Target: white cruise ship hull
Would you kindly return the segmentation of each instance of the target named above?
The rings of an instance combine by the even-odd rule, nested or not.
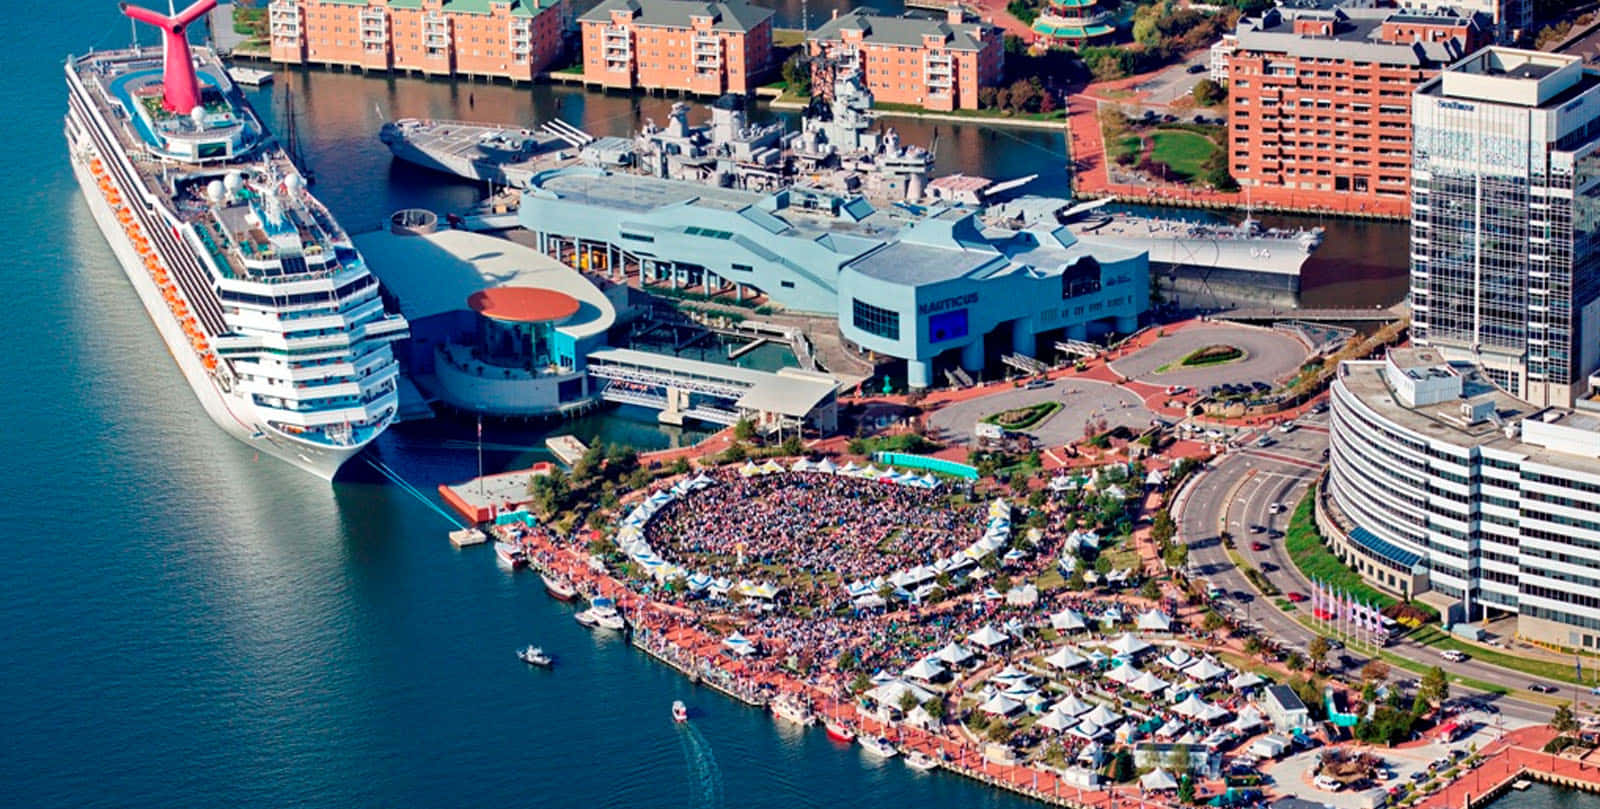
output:
[[[97,224],[188,384],[213,422],[229,434],[257,451],[279,459],[325,480],[331,480],[344,463],[363,449],[364,443],[341,447],[323,446],[293,439],[270,428],[256,413],[254,405],[246,397],[223,390],[203,366],[191,348],[180,324],[170,311],[108,203],[101,194],[88,168],[80,159],[87,145],[73,141],[75,134],[69,131],[68,136],[72,154],[69,163]]]

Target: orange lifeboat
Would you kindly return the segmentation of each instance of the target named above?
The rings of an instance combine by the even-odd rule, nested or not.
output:
[[[202,356],[202,365],[208,370],[215,370],[217,366],[217,361],[216,357],[210,354],[206,354]]]

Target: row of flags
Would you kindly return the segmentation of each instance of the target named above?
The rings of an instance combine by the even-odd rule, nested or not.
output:
[[[1325,582],[1313,580],[1310,595],[1311,610],[1314,617],[1327,631],[1364,640],[1368,643],[1381,644],[1386,637],[1385,618],[1377,606],[1361,599],[1352,593]]]

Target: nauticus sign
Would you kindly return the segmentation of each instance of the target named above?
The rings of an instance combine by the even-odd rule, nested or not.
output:
[[[918,308],[919,315],[925,315],[940,312],[976,303],[978,299],[976,292],[920,304]]]

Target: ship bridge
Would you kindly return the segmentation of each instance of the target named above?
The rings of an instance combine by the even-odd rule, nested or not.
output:
[[[603,349],[588,353],[589,376],[604,381],[600,396],[608,401],[657,409],[662,423],[681,424],[686,417],[726,426],[748,418],[762,430],[797,430],[808,424],[827,434],[836,427],[836,381],[827,374],[791,368],[768,372],[629,349]]]

